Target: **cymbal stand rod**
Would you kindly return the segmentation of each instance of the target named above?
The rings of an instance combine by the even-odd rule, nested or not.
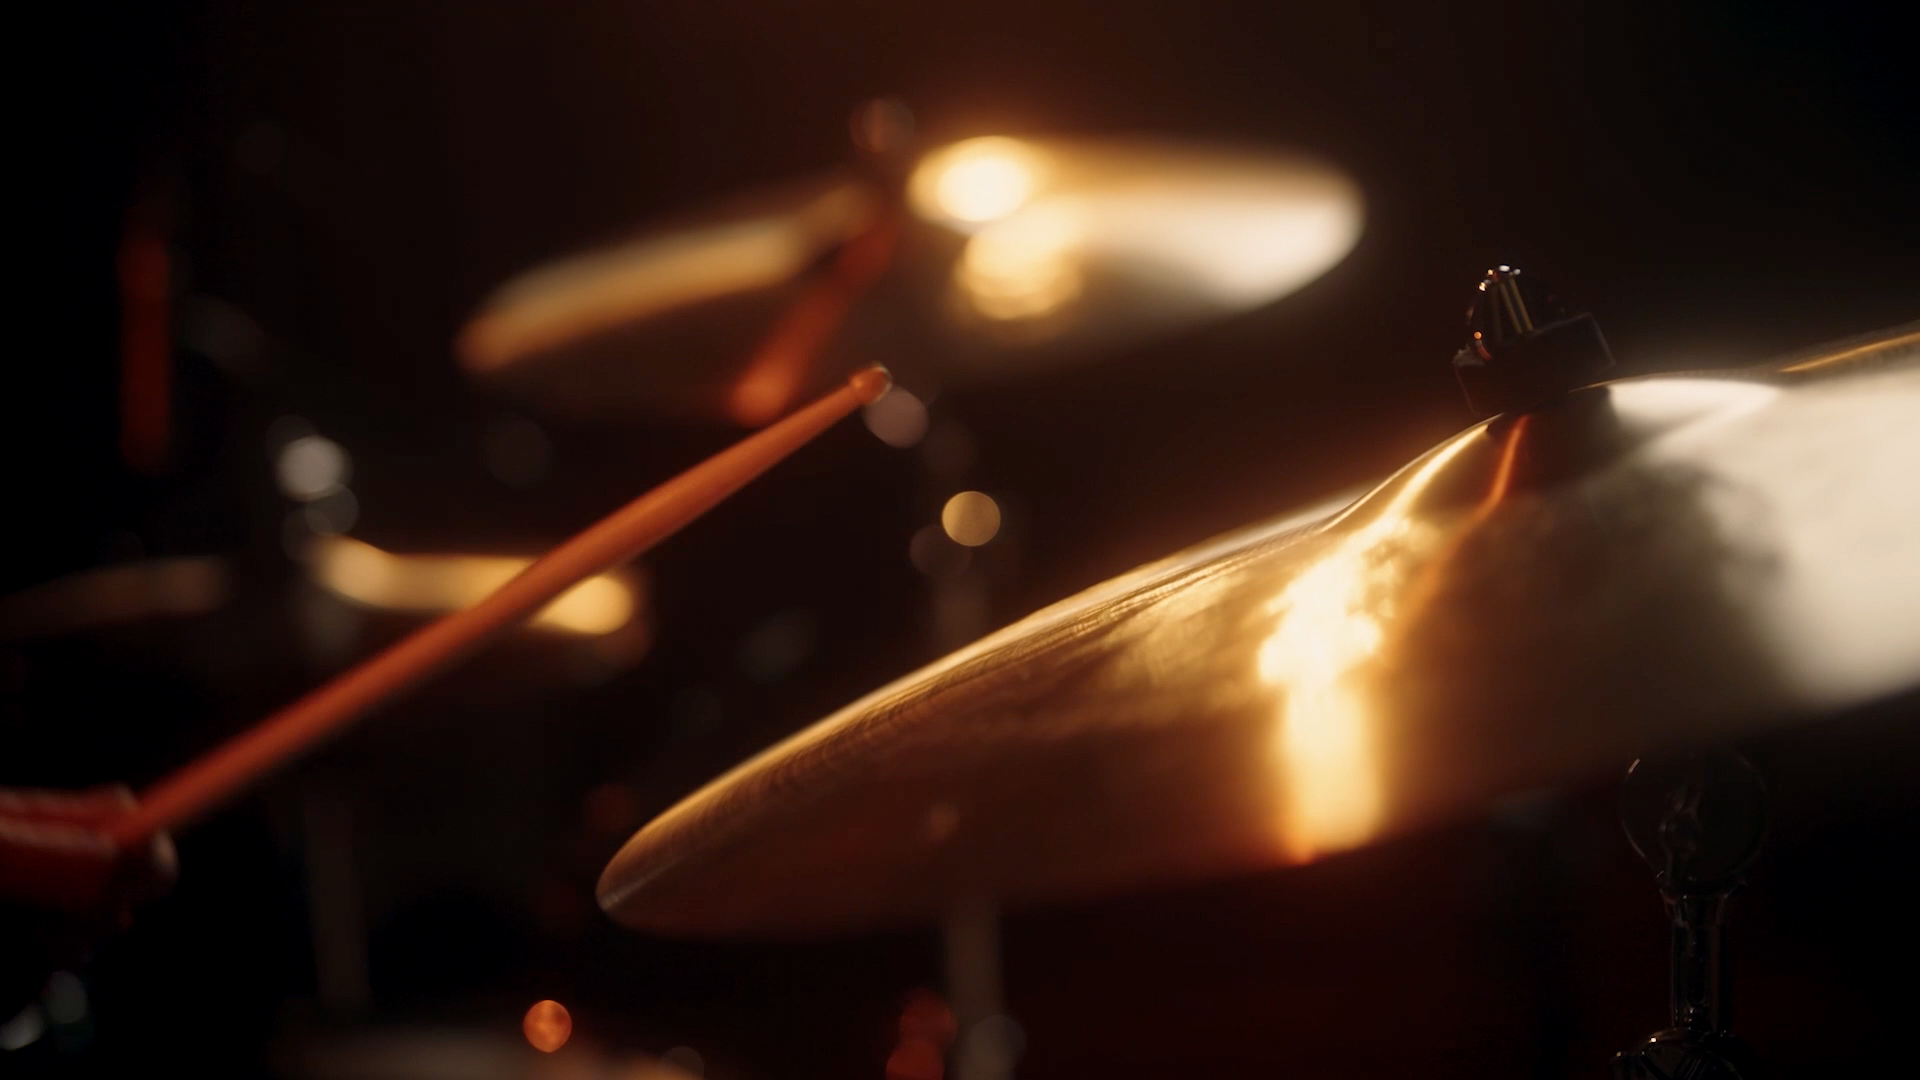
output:
[[[1671,926],[1670,1022],[1673,1029],[1710,1033],[1724,1030],[1725,1001],[1722,988],[1722,933],[1728,893],[1718,893],[1704,896],[1684,895],[1667,897]]]
[[[1006,1045],[1008,1023],[1003,1016],[1001,957],[997,904],[985,897],[961,897],[948,905],[942,924],[949,1000],[957,1026],[953,1080],[1011,1080],[1015,1047]]]
[[[1622,822],[1635,849],[1653,870],[1670,919],[1670,1026],[1615,1057],[1611,1070],[1615,1080],[1752,1080],[1757,1073],[1749,1046],[1726,1030],[1721,942],[1728,896],[1740,887],[1761,845],[1766,827],[1766,788],[1757,771],[1742,756],[1726,751],[1705,751],[1668,759],[1635,761],[1623,787]]]

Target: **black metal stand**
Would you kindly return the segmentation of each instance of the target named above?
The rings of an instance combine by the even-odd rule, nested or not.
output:
[[[1630,768],[1623,790],[1622,822],[1636,851],[1653,868],[1671,920],[1670,1026],[1615,1057],[1612,1072],[1614,1080],[1758,1080],[1758,1071],[1747,1045],[1728,1033],[1721,942],[1725,905],[1759,850],[1766,823],[1766,793],[1757,771],[1739,755],[1724,752],[1691,755],[1666,761],[1638,761]]]

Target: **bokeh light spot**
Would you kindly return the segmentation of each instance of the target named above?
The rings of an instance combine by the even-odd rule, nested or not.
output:
[[[948,537],[958,544],[969,547],[977,547],[988,543],[998,534],[1001,524],[1000,506],[990,496],[978,491],[964,491],[949,499],[942,510],[941,524]]]
[[[950,1008],[940,995],[931,991],[921,990],[910,994],[903,1007],[899,1021],[899,1035],[902,1040],[918,1039],[943,1048],[953,1041],[956,1031],[956,1024]],[[951,807],[943,805],[950,815],[954,813]]]
[[[956,279],[974,308],[981,315],[998,320],[1036,319],[1058,310],[1081,294],[1085,285],[1081,267],[1086,226],[1071,206],[1041,204],[978,233],[969,240],[956,267]]]
[[[555,1052],[566,1044],[571,1035],[572,1023],[568,1010],[555,1000],[541,1000],[530,1007],[523,1018],[523,1032],[530,1045],[545,1053]]]
[[[329,494],[344,485],[350,473],[350,458],[342,446],[318,434],[301,436],[290,441],[281,449],[276,462],[276,473],[280,488],[289,497],[303,501],[309,501]]]
[[[926,434],[928,426],[928,413],[921,400],[905,390],[896,386],[890,393],[863,409],[863,419],[869,430],[884,443],[897,448],[908,448],[917,445]]]

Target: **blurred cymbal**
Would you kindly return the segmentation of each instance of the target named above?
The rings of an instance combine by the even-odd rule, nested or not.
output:
[[[1062,899],[1293,863],[1480,812],[1504,795],[1613,775],[1638,755],[1830,714],[1920,685],[1920,489],[1910,475],[1920,449],[1920,324],[1751,370],[1629,379],[1574,393],[1551,407],[1474,426],[1436,447],[1353,503],[1259,524],[1138,570],[1048,608],[842,710],[726,774],[640,830],[612,860],[598,886],[602,906],[624,924],[661,933],[785,936],[905,922],[968,894],[1022,901]]]
[[[799,276],[866,228],[879,209],[877,193],[865,181],[846,173],[737,199],[613,246],[563,259],[522,274],[498,288],[460,332],[455,349],[469,375],[548,412],[591,416],[642,413],[718,414],[735,366],[782,305],[792,300]]]
[[[794,399],[833,382],[859,363],[886,362],[910,387],[1005,378],[1265,304],[1318,277],[1350,251],[1361,229],[1361,200],[1353,182],[1327,164],[1296,156],[1134,140],[1036,140],[989,137],[949,145],[924,155],[907,184],[907,214],[898,236],[888,240],[893,266],[820,356],[782,392]],[[876,182],[848,173],[755,197],[646,234],[629,243],[566,259],[511,280],[487,300],[459,336],[460,361],[473,376],[548,412],[584,416],[654,414],[725,415],[758,341],[839,249],[897,217],[896,202]]]

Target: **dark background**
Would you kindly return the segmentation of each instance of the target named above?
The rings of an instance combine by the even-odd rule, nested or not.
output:
[[[503,485],[482,464],[487,433],[517,410],[462,383],[448,345],[490,287],[526,266],[716,196],[821,170],[842,160],[847,108],[875,92],[903,95],[932,141],[986,133],[1142,134],[1316,150],[1356,175],[1369,202],[1361,245],[1326,277],[1274,307],[1088,366],[937,400],[935,418],[966,427],[979,450],[969,483],[1003,497],[1010,525],[990,594],[998,623],[1176,547],[1384,473],[1468,419],[1448,369],[1469,284],[1491,262],[1523,264],[1599,315],[1616,355],[1634,371],[1727,365],[1909,320],[1920,310],[1920,136],[1910,39],[1873,5],[1051,3],[705,2],[68,5],[50,29],[15,41],[45,65],[16,106],[16,339],[0,399],[9,471],[2,587],[146,555],[223,554],[240,568],[235,600],[217,614],[5,645],[4,783],[147,782],[412,623],[364,618],[333,653],[311,646],[313,603],[285,553],[266,437],[276,417],[300,415],[353,452],[360,536],[393,549],[539,549],[734,436],[702,424],[547,425],[554,464],[538,485]],[[90,1020],[34,1049],[37,1064],[80,1074],[164,1063],[238,1074],[263,1072],[274,1049],[366,1024],[445,1023],[508,1032],[537,997],[568,1001],[583,1039],[649,1052],[694,1045],[715,1077],[879,1076],[899,996],[940,976],[931,933],[783,947],[654,942],[610,929],[591,906],[592,879],[627,827],[751,751],[930,657],[907,537],[936,514],[911,458],[848,424],[647,560],[657,644],[635,667],[612,668],[564,642],[515,640],[183,837],[178,890],[89,969]],[[1278,877],[1018,918],[1008,926],[1009,1003],[1030,1033],[1024,1076],[1308,1067],[1360,1075],[1583,1075],[1662,1017],[1658,907],[1597,796]],[[1888,868],[1835,854],[1912,825],[1912,755],[1855,734],[1772,754],[1805,813],[1750,905],[1753,1034],[1786,1063],[1834,1062],[1885,1036],[1869,999]],[[178,317],[173,454],[158,476],[129,470],[118,455],[116,247],[137,208],[166,223]],[[320,1000],[311,934],[313,814],[344,805],[370,988],[347,1004]],[[776,678],[742,673],[742,643],[768,627],[804,627],[802,660]],[[262,332],[253,346],[216,359],[190,333],[211,300],[241,312]],[[582,800],[610,783],[634,805],[595,826]],[[1847,917],[1828,901],[1837,880],[1864,907]]]

